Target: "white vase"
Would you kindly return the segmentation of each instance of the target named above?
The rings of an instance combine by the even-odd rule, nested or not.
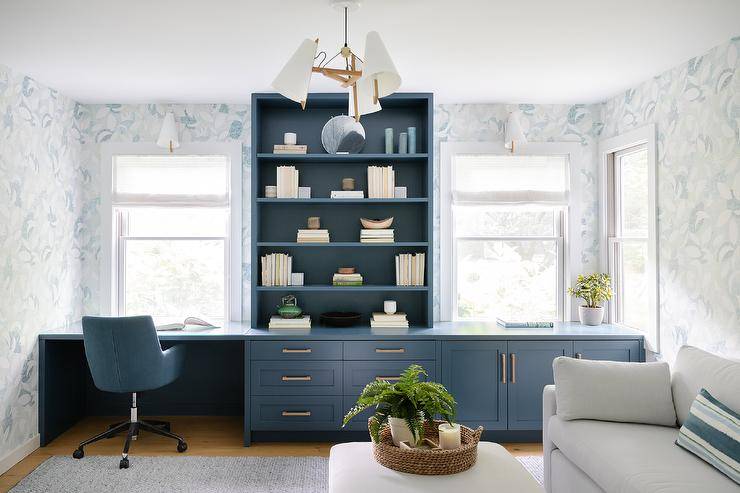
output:
[[[579,319],[582,325],[596,326],[601,324],[603,319],[604,313],[604,307],[596,307],[592,308],[584,306],[579,306]]]
[[[394,445],[399,446],[401,441],[407,441],[413,446],[415,443],[414,435],[411,431],[406,420],[401,418],[389,417],[388,421]]]

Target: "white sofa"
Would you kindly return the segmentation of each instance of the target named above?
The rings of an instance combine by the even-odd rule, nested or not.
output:
[[[678,423],[677,427],[581,419],[565,420],[557,415],[555,385],[545,387],[543,395],[543,441],[545,490],[549,493],[637,493],[650,492],[673,493],[739,493],[740,487],[713,467],[675,444],[679,428],[688,415],[691,404],[702,387],[732,408],[740,409],[740,362],[722,358],[686,345],[680,350],[671,375],[671,390]]]

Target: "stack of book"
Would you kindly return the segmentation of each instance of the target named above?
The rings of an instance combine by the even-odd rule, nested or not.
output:
[[[346,191],[342,190],[340,191],[331,191],[330,198],[335,199],[350,199],[350,198],[354,199],[358,198],[360,199],[364,198],[364,190],[354,190]]]
[[[274,144],[273,154],[307,154],[307,145],[287,144]]]
[[[272,315],[269,322],[268,327],[270,329],[311,329],[311,322],[310,315],[305,315],[295,318],[283,318],[278,315]]]
[[[409,325],[406,314],[402,312],[398,312],[393,314],[388,314],[380,312],[373,312],[370,322],[371,328],[408,328]]]
[[[363,284],[363,280],[362,275],[358,273],[350,274],[345,274],[335,273],[333,276],[333,280],[332,282],[334,286],[360,286]]]
[[[394,243],[394,229],[362,229],[361,232],[360,243]]]
[[[416,254],[400,254],[395,256],[396,264],[396,284],[399,286],[424,286],[425,258],[425,253],[418,253]]]
[[[286,286],[291,285],[292,263],[292,256],[281,253],[273,253],[261,257],[261,270],[262,286]]]
[[[387,166],[383,167],[379,166],[368,166],[368,198],[394,198],[395,180],[395,173],[392,166]]]
[[[330,241],[329,231],[326,229],[299,229],[297,233],[297,243],[329,243]]]
[[[277,198],[298,198],[299,178],[299,173],[295,166],[277,166]]]

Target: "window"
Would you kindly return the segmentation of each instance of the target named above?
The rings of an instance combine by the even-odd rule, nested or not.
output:
[[[541,144],[526,154],[504,153],[494,147],[491,152],[465,152],[486,149],[464,143],[445,143],[442,160],[449,169],[444,172],[442,186],[443,210],[442,245],[442,317],[446,320],[493,320],[497,318],[526,321],[554,321],[566,318],[564,287],[566,276],[566,236],[570,186],[569,155],[556,145]]]
[[[111,242],[109,259],[111,314],[122,316],[146,314],[153,316],[158,323],[181,321],[189,315],[212,320],[241,320],[241,245],[241,215],[233,211],[240,209],[241,201],[236,199],[241,186],[234,187],[234,180],[240,181],[240,173],[235,173],[232,153],[208,154],[156,154],[109,151],[111,165],[110,175],[111,193],[105,200],[109,205]],[[239,155],[237,167],[242,163]],[[124,148],[120,151],[137,150]]]
[[[609,315],[611,322],[628,326],[645,332],[653,350],[657,351],[657,295],[654,172],[654,152],[651,160],[651,151],[654,147],[654,127],[641,130],[601,143],[604,166],[604,235],[606,251],[606,264],[613,281],[614,298],[610,304]]]

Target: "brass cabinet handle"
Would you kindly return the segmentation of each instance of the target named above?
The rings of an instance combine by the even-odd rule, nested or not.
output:
[[[574,354],[577,359],[582,359],[582,354],[578,352]]]
[[[281,413],[283,417],[310,417],[312,412],[308,411],[282,411],[282,413]]]
[[[375,351],[377,353],[405,353],[405,348],[388,349],[382,348],[376,348]]]
[[[311,381],[312,379],[313,378],[309,375],[304,375],[306,376],[282,376],[282,381],[286,382],[291,381]]]
[[[504,385],[505,384],[507,383],[506,366],[507,368],[506,359],[506,353],[501,353],[501,381]]]
[[[396,381],[400,380],[401,377],[399,376],[376,376],[376,381]]]
[[[287,354],[294,353],[312,353],[312,349],[310,348],[299,349],[283,348],[281,353],[289,353]]]
[[[516,354],[512,353],[511,354],[511,383],[516,383]]]

